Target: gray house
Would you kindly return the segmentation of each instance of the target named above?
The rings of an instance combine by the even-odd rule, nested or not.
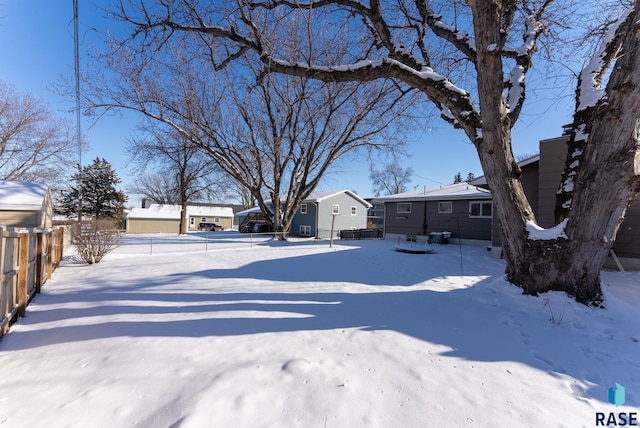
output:
[[[567,154],[567,135],[555,138],[540,141],[540,154],[518,162],[522,172],[521,182],[540,226],[548,229],[556,224],[554,215],[556,195],[560,182]],[[627,210],[624,220],[620,227],[613,249],[613,253],[605,265],[607,267],[616,268],[619,261],[626,269],[640,269],[640,199],[636,198],[631,203]],[[502,247],[500,230],[496,219],[493,226],[494,231],[491,242],[493,253],[499,256]],[[480,177],[472,181],[472,184],[486,187],[486,181],[484,177]]]
[[[330,238],[332,229],[335,238],[340,230],[351,229],[365,229],[367,225],[367,211],[372,205],[348,189],[339,191],[314,192],[304,201],[294,218],[290,233],[302,236],[312,236],[318,238]]]
[[[329,238],[333,229],[333,236],[338,237],[341,230],[356,229],[365,229],[367,225],[367,211],[372,205],[348,189],[339,191],[313,192],[308,198],[304,200],[293,219],[290,234],[297,236],[303,236],[319,238]],[[267,224],[258,208],[254,208],[237,213],[240,232],[254,232],[263,230],[261,226]]]
[[[491,194],[488,190],[466,183],[459,183],[375,198],[374,201],[384,203],[384,232],[385,238],[390,239],[404,238],[416,236],[423,236],[427,237],[433,233],[447,232],[453,241],[473,245],[490,245],[492,235],[492,199]]]

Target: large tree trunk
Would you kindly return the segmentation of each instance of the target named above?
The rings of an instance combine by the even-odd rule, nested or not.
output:
[[[531,240],[525,226],[528,221],[535,222],[535,218],[519,182],[519,170],[511,155],[509,127],[500,85],[502,74],[499,62],[486,47],[499,39],[498,13],[488,9],[499,8],[499,2],[479,2],[475,7],[474,20],[485,19],[483,23],[475,22],[476,36],[478,48],[478,81],[483,127],[482,139],[475,143],[494,199],[494,215],[498,216],[502,232],[503,253],[506,261],[506,271],[509,281],[523,288],[525,293],[534,295],[551,290],[564,291],[586,304],[598,304],[601,300],[600,271],[611,248],[629,202],[640,191],[640,158],[638,142],[638,108],[640,104],[640,56],[637,52],[638,38],[637,28],[629,32],[624,42],[624,54],[617,62],[607,88],[607,97],[596,110],[592,124],[592,130],[576,180],[572,207],[565,232],[566,236],[547,240]],[[640,16],[636,16],[633,22],[639,22]]]

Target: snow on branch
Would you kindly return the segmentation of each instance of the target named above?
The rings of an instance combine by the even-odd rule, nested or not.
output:
[[[552,240],[562,238],[567,239],[567,235],[565,233],[565,228],[567,224],[568,220],[566,219],[560,223],[552,228],[546,229],[542,228],[532,221],[527,221],[525,227],[525,228],[528,233],[528,238],[531,240]]]
[[[452,44],[467,57],[467,59],[473,63],[476,63],[476,48],[475,39],[467,33],[453,26],[443,23],[441,15],[437,14],[432,10],[426,6],[425,2],[415,2],[420,4],[418,7],[420,12],[427,24],[436,35]]]
[[[600,49],[596,55],[594,55],[589,63],[580,73],[577,98],[577,111],[581,111],[594,106],[605,96],[605,91],[601,86],[603,77],[622,45],[620,34],[626,31],[626,27],[632,16],[633,8],[629,8],[608,30]]]
[[[502,54],[507,58],[515,59],[516,63],[505,80],[505,86],[508,92],[506,101],[509,114],[513,124],[518,117],[524,103],[525,97],[526,75],[529,69],[532,65],[532,58],[536,48],[537,40],[546,28],[540,19],[546,7],[546,6],[536,12],[529,15],[525,21],[525,30],[523,36],[523,43],[517,47],[503,47]]]

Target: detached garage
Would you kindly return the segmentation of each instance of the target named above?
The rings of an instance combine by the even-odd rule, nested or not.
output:
[[[36,183],[13,181],[0,181],[0,224],[5,226],[35,228],[47,228],[52,226],[52,221],[53,209],[51,195],[48,186]]]
[[[148,208],[133,208],[126,217],[126,232],[132,234],[161,233],[180,233],[180,207],[171,205],[152,205]]]

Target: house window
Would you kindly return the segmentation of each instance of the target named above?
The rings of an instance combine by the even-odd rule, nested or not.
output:
[[[218,223],[220,222],[220,218],[218,217],[214,217],[214,223]]]
[[[300,225],[300,227],[299,232],[300,236],[311,236],[311,226],[307,225]]]
[[[190,217],[190,226],[195,226],[195,217]]]
[[[492,218],[492,203],[489,201],[485,202],[469,202],[469,216],[472,218]]]
[[[207,218],[205,217],[201,217],[201,223],[205,223],[207,222]]]
[[[438,213],[441,214],[448,214],[452,213],[452,202],[450,201],[442,201],[438,202]]]
[[[339,214],[340,208],[339,210],[340,206],[338,204],[334,204],[332,207],[332,214],[337,215]]]
[[[412,208],[412,204],[409,202],[407,203],[399,203],[396,205],[397,211],[395,212],[399,213],[408,214],[406,213],[411,213]]]
[[[307,214],[307,205],[308,204],[304,203],[302,205],[301,203],[300,210],[300,214]]]
[[[351,215],[357,215],[357,206],[351,206]]]

